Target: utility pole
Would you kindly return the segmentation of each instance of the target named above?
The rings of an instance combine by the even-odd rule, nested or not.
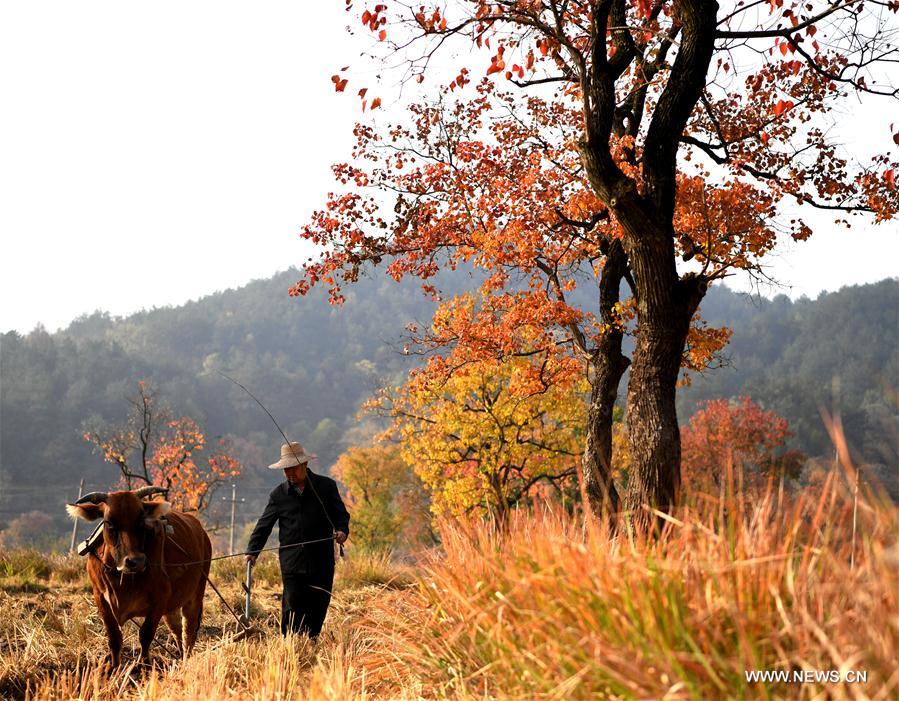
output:
[[[235,520],[236,504],[239,502],[243,502],[246,500],[242,498],[238,500],[236,497],[236,484],[232,483],[232,494],[230,500],[226,497],[222,497],[222,500],[226,502],[231,501],[231,507],[230,529],[229,542],[229,554],[234,554],[234,530]]]
[[[70,548],[70,552],[74,552],[77,534],[78,519],[73,519],[73,526],[71,538]],[[83,495],[84,481],[83,477],[80,481],[78,496],[79,500]]]

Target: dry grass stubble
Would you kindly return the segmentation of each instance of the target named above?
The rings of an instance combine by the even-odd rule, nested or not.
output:
[[[77,698],[198,699],[239,698],[266,699],[336,699],[369,697],[363,670],[357,670],[350,661],[374,643],[361,638],[351,623],[370,608],[370,601],[409,583],[409,576],[383,556],[359,556],[338,567],[338,577],[325,631],[315,646],[306,637],[291,636],[283,640],[279,634],[280,588],[276,562],[261,562],[254,585],[254,623],[263,634],[237,643],[232,640],[236,624],[208,588],[204,619],[195,653],[184,663],[177,657],[171,636],[164,624],[159,627],[153,649],[155,668],[141,675],[133,666],[138,658],[137,626],[129,623],[124,629],[123,668],[108,678],[97,667],[106,651],[106,638],[83,569],[77,581],[62,582],[54,577],[55,567],[85,566],[80,558],[43,558],[46,564],[33,579],[39,588],[20,588],[17,578],[0,578],[0,608],[5,612],[0,627],[0,698],[61,699]],[[242,610],[243,596],[236,573],[243,569],[224,563],[213,570],[213,579],[234,608]],[[11,558],[21,562],[23,554],[2,553],[0,563]],[[28,558],[40,562],[41,556],[29,553]]]

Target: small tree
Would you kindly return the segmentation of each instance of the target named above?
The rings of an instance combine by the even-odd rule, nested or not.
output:
[[[365,549],[375,550],[413,549],[417,546],[434,544],[436,540],[430,525],[427,496],[421,483],[408,464],[403,461],[396,447],[370,446],[366,447],[351,447],[341,455],[332,470],[333,475],[347,486],[349,503],[353,520],[353,541]]]
[[[411,465],[430,491],[434,513],[458,515],[475,512],[489,513],[497,523],[503,523],[510,508],[527,500],[536,484],[547,483],[560,488],[575,480],[585,419],[584,402],[578,391],[588,391],[577,382],[576,366],[565,359],[537,355],[500,361],[483,360],[455,368],[444,367],[442,377],[434,366],[446,362],[436,357],[426,370],[413,373],[408,382],[391,397],[382,397],[381,404],[394,419],[394,430],[400,439],[402,455]]]
[[[180,510],[203,512],[209,505],[212,494],[222,483],[239,475],[241,467],[239,461],[224,450],[210,453],[205,460],[197,461],[197,454],[205,448],[207,440],[196,421],[188,417],[173,417],[171,411],[159,401],[157,391],[143,379],[138,384],[137,394],[127,399],[132,407],[124,423],[87,428],[84,433],[84,439],[93,444],[106,461],[117,466],[125,487],[131,489],[141,483],[164,486],[169,489],[169,500]],[[220,441],[220,447],[224,448],[224,441]]]
[[[766,411],[747,396],[733,401],[720,399],[708,401],[691,419],[688,425],[682,429],[684,485],[690,490],[718,493],[723,486],[729,462],[742,475],[743,480],[750,483],[773,474],[797,479],[802,466],[803,456],[797,451],[781,452],[790,435],[787,421],[771,411]]]
[[[57,549],[65,539],[58,525],[51,516],[41,511],[29,511],[11,520],[6,528],[0,532],[0,548],[10,549],[17,548],[32,548],[43,551]]]

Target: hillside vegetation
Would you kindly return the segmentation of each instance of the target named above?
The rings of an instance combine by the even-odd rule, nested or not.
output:
[[[116,480],[116,469],[91,452],[81,430],[87,420],[120,421],[139,379],[150,379],[175,411],[200,419],[209,437],[232,437],[236,453],[247,465],[238,490],[248,500],[238,520],[251,520],[270,487],[271,475],[263,467],[275,457],[280,439],[267,417],[246,394],[213,371],[222,368],[245,384],[268,406],[292,439],[299,439],[321,458],[320,467],[327,470],[358,432],[357,409],[380,385],[399,382],[420,357],[403,354],[404,326],[410,322],[427,323],[434,308],[414,282],[395,283],[380,273],[348,289],[346,305],[333,308],[317,288],[307,297],[291,300],[286,292],[299,273],[290,271],[178,307],[150,310],[117,320],[99,312],[79,319],[63,330],[52,334],[40,328],[24,336],[11,331],[0,337],[0,528],[22,512],[37,510],[52,514],[61,539],[67,530],[61,505],[75,496],[82,476],[88,489],[108,489]],[[832,454],[820,416],[821,406],[840,410],[847,436],[862,462],[874,462],[897,474],[896,438],[899,424],[894,392],[899,372],[899,350],[896,343],[899,280],[887,280],[823,295],[816,300],[753,299],[719,286],[712,289],[702,307],[703,316],[713,324],[727,324],[735,330],[722,367],[697,377],[679,394],[679,413],[683,422],[694,412],[698,400],[747,394],[790,421],[794,446],[813,456]],[[471,286],[469,273],[440,276],[438,284],[447,296]],[[834,404],[834,377],[840,378],[838,402]]]

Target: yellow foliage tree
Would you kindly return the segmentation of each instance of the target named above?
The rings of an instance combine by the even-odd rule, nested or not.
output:
[[[555,367],[552,358],[533,356],[473,362],[442,376],[431,372],[414,372],[407,383],[391,395],[383,395],[378,403],[394,418],[393,430],[400,441],[401,456],[411,465],[431,493],[432,509],[436,514],[460,515],[479,512],[489,514],[498,524],[504,522],[510,508],[527,500],[537,484],[549,484],[561,489],[575,485],[585,418],[584,402],[585,382],[572,378],[568,368]]]

